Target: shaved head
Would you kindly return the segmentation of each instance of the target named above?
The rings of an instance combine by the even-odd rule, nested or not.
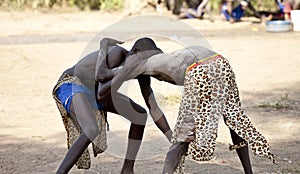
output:
[[[119,46],[115,46],[108,54],[106,58],[107,64],[110,69],[114,68],[121,65],[121,64],[125,59],[128,52],[127,50]]]
[[[162,52],[162,50],[156,46],[155,42],[150,38],[146,37],[144,38],[138,39],[134,44],[132,48],[128,53],[128,55],[132,55],[137,53],[139,52],[153,50],[157,50]]]

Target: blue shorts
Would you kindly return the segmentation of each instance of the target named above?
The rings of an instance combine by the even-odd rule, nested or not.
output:
[[[232,17],[236,20],[240,20],[243,16],[245,13],[245,11],[243,10],[241,5],[238,6],[232,10]],[[224,15],[227,21],[230,20],[231,16],[230,15],[227,11],[226,3],[224,3],[222,9],[221,13]]]
[[[73,83],[64,83],[56,90],[56,94],[58,98],[61,102],[68,113],[70,113],[70,107],[72,100],[73,96],[77,93],[81,93],[85,95],[90,103],[93,109],[97,109],[102,110],[104,109],[104,104],[99,103],[96,101],[95,92],[84,86],[75,84]]]

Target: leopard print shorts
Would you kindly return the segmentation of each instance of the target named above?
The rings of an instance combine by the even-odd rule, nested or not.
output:
[[[190,66],[187,71],[185,76],[183,96],[180,106],[177,120],[172,139],[172,143],[181,142],[190,142],[187,154],[186,155],[190,154],[193,159],[199,161],[206,161],[211,159],[213,155],[215,147],[217,135],[219,118],[223,115],[225,124],[247,142],[254,154],[268,158],[274,161],[274,155],[270,152],[268,143],[265,138],[253,125],[242,109],[239,97],[239,92],[235,80],[235,76],[229,63],[226,59],[219,55],[215,55],[205,61],[200,61]],[[178,168],[179,169],[184,166],[184,155]],[[194,140],[189,141],[191,134],[194,134]]]

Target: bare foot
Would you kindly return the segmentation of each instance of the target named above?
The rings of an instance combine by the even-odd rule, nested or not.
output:
[[[134,174],[134,173],[133,169],[135,160],[131,160],[125,159],[121,172],[121,174]]]

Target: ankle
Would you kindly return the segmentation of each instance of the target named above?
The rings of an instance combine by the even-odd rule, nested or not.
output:
[[[123,165],[121,172],[121,174],[132,174],[134,173],[133,170],[134,165],[135,161],[136,160],[133,160],[125,159]]]

